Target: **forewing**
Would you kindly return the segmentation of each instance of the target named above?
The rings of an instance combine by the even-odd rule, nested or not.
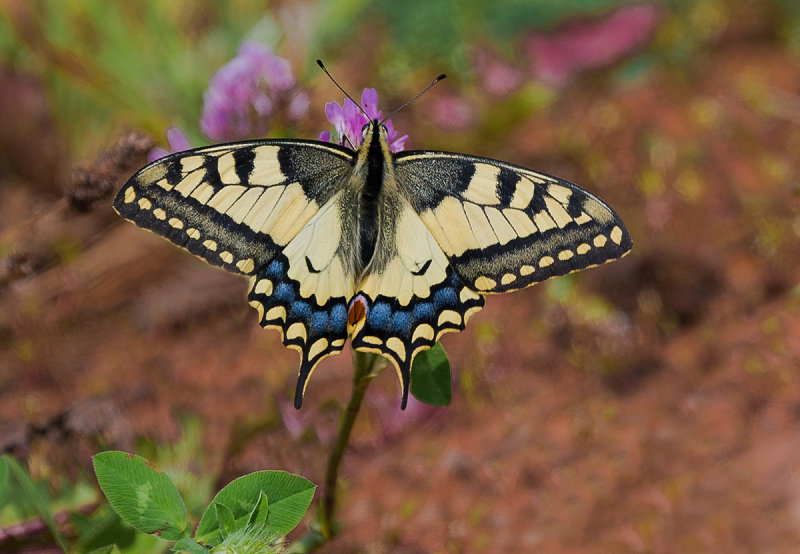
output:
[[[384,201],[383,214],[393,214],[383,222],[375,256],[350,306],[352,348],[382,354],[393,362],[402,385],[402,408],[406,405],[413,359],[421,351],[432,347],[443,333],[463,330],[468,319],[483,307],[483,297],[467,287],[453,270],[441,248],[417,214],[405,200],[389,196]]]
[[[622,257],[632,248],[632,240],[622,220],[601,199],[569,182],[504,162],[446,152],[411,151],[397,154],[395,172],[399,190],[404,194],[443,250],[455,270],[466,284],[480,293],[499,293],[520,289],[550,278],[601,264]]]
[[[352,152],[339,146],[313,141],[288,141],[264,140],[212,146],[173,154],[150,164],[135,174],[120,191],[114,201],[114,209],[123,217],[164,237],[210,263],[234,272],[252,275],[256,269],[269,263],[300,231],[322,206],[328,202],[351,171]]]

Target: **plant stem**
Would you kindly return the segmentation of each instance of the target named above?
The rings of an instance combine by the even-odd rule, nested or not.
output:
[[[288,552],[312,552],[335,537],[338,531],[335,518],[337,504],[338,480],[342,459],[347,446],[367,388],[375,374],[373,368],[376,362],[380,357],[375,354],[354,351],[353,355],[354,363],[354,371],[353,388],[349,402],[341,416],[336,444],[330,454],[327,465],[323,496],[311,531],[293,545]]]
[[[320,532],[328,541],[336,535],[335,520],[335,515],[338,486],[338,479],[341,462],[364,397],[367,387],[374,376],[371,371],[378,356],[371,354],[354,351],[354,374],[353,389],[350,400],[341,417],[337,442],[329,458],[326,472],[325,485],[320,514]]]

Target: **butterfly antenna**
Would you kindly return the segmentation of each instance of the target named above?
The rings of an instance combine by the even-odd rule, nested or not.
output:
[[[332,76],[323,63],[320,59],[317,59],[316,62],[319,66],[325,73],[339,90],[358,107],[365,116],[369,119],[365,111],[362,106],[351,97],[339,84]]]
[[[381,122],[381,125],[390,118],[396,113],[403,109],[416,100],[425,93],[436,84],[440,81],[446,78],[446,74],[441,74],[436,78],[429,84],[420,92],[415,96],[400,106],[389,113]]]

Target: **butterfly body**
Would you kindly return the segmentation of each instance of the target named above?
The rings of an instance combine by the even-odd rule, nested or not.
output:
[[[362,144],[355,150],[330,143],[300,140],[262,140],[215,146],[178,153],[154,162],[133,176],[116,197],[114,207],[122,216],[161,235],[207,261],[250,277],[249,303],[258,311],[261,326],[280,330],[284,344],[301,352],[301,361],[294,405],[299,406],[310,374],[324,357],[341,352],[348,337],[354,349],[382,354],[394,364],[403,388],[402,407],[406,404],[413,360],[417,353],[433,346],[442,334],[463,329],[468,319],[483,307],[484,295],[520,289],[554,276],[596,265],[623,256],[633,244],[623,223],[603,201],[571,183],[503,162],[446,152],[418,151],[391,153],[382,124],[375,119],[364,127]]]

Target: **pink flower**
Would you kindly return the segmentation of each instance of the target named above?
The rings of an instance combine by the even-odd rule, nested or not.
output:
[[[169,146],[169,150],[159,147],[155,147],[148,153],[148,161],[151,162],[166,156],[172,153],[184,151],[191,149],[192,147],[185,133],[179,127],[173,126],[166,130],[166,135]]]
[[[307,94],[295,90],[296,81],[289,61],[275,54],[266,46],[257,42],[249,41],[242,44],[236,56],[213,75],[204,96],[203,113],[200,122],[201,131],[214,141],[228,141],[263,136],[267,134],[271,118],[275,113],[278,106],[285,107],[290,119],[297,119],[306,113],[308,106]]]
[[[592,22],[572,24],[549,35],[535,36],[529,39],[526,48],[532,59],[532,71],[539,78],[553,84],[564,84],[575,74],[584,69],[603,66],[615,62],[646,42],[655,29],[659,14],[656,6],[651,4],[635,4],[622,7],[606,17]]]
[[[334,127],[337,139],[333,140],[330,130],[319,133],[319,140],[336,143],[342,145],[348,144],[356,148],[362,143],[362,128],[372,120],[382,120],[382,113],[378,108],[378,94],[376,90],[371,88],[367,88],[362,91],[361,104],[365,112],[362,112],[354,102],[347,97],[342,105],[335,101],[327,103],[325,107],[325,112],[329,121]],[[397,152],[404,149],[408,135],[399,136],[399,132],[395,129],[390,119],[384,122],[387,131],[387,139],[391,152]]]

